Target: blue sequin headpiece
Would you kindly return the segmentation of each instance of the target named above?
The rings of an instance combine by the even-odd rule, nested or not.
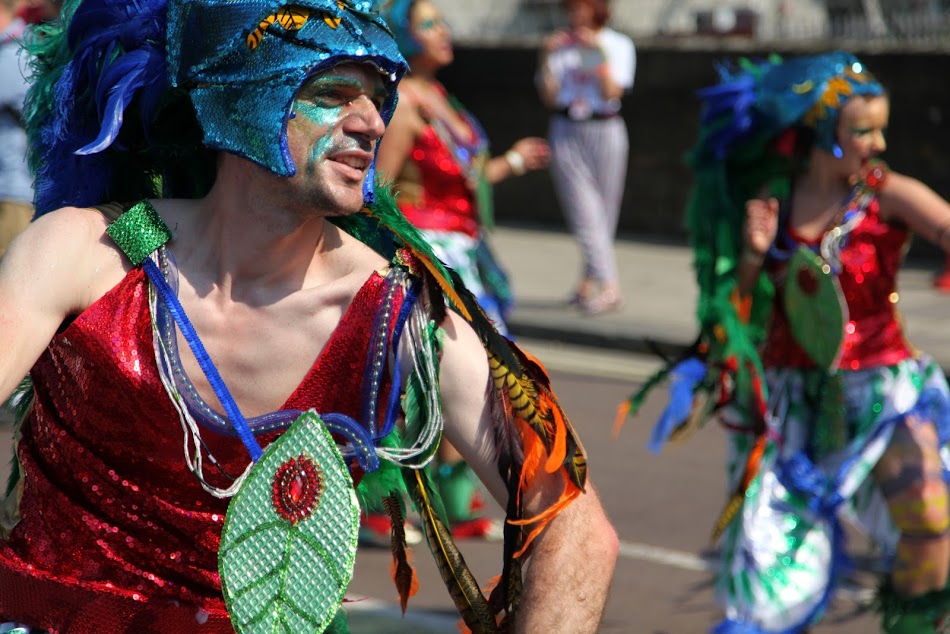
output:
[[[417,0],[390,0],[383,5],[382,11],[385,21],[389,26],[403,56],[409,58],[421,52],[421,47],[412,35],[410,21],[411,8]]]
[[[294,175],[295,169],[287,147],[286,126],[295,94],[308,76],[348,60],[375,64],[390,80],[390,93],[381,113],[387,124],[396,105],[396,84],[408,68],[386,24],[374,9],[374,2],[353,0],[296,0],[291,5],[265,0],[170,0],[167,37],[168,71],[171,85],[188,90],[203,132],[205,145],[241,155],[282,176]]]
[[[759,63],[745,62],[737,69],[720,67],[721,83],[698,93],[705,103],[702,124],[705,134],[701,144],[705,155],[720,159],[729,156],[734,149],[749,139],[774,136],[786,129],[798,125],[814,129],[816,147],[840,156],[836,134],[840,109],[852,96],[877,96],[885,94],[884,88],[854,55],[840,50],[820,55],[806,56],[784,61],[776,56]]]
[[[296,0],[293,5],[273,0],[65,0],[61,20],[39,28],[43,35],[25,41],[32,55],[32,84],[24,111],[30,147],[30,164],[35,173],[35,205],[38,215],[65,206],[91,206],[105,201],[160,197],[202,197],[214,181],[214,155],[201,145],[242,155],[281,176],[296,173],[287,148],[286,126],[295,93],[311,74],[346,61],[364,61],[375,65],[392,80],[382,114],[387,123],[396,105],[396,83],[409,70],[390,31],[369,0]],[[365,200],[372,201],[374,176],[372,169],[365,182]]]

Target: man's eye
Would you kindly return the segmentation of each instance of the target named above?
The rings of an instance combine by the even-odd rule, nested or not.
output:
[[[312,98],[319,103],[322,103],[334,105],[341,105],[347,101],[347,95],[345,95],[343,91],[333,88],[328,88],[316,91]]]
[[[350,87],[332,83],[324,83],[311,86],[301,91],[300,97],[321,106],[336,106],[343,105],[355,98],[354,92]]]

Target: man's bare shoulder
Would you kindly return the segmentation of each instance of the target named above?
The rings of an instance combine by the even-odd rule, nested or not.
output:
[[[373,249],[345,231],[329,224],[328,228],[337,234],[335,240],[340,248],[335,250],[334,257],[341,269],[352,271],[355,276],[364,278],[370,275],[375,271],[383,271],[389,266],[389,262]]]
[[[4,276],[14,280],[35,282],[32,286],[60,293],[70,312],[80,311],[117,283],[126,272],[122,256],[106,233],[109,222],[100,212],[87,208],[65,207],[40,216],[13,242],[3,261]]]
[[[100,212],[92,209],[72,207],[65,207],[45,214],[34,220],[17,239],[11,249],[20,258],[25,257],[32,260],[39,260],[52,257],[58,261],[60,257],[93,251],[104,246],[102,241],[109,223]]]

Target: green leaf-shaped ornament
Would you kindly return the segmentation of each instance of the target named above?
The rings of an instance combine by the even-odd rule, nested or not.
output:
[[[848,320],[848,308],[843,296],[837,276],[832,274],[830,267],[820,255],[805,247],[800,247],[789,260],[783,298],[785,308],[792,334],[799,345],[819,367],[829,370],[835,369],[841,353],[845,325]]]
[[[286,432],[266,449],[231,502],[225,520],[219,554],[219,569],[224,597],[234,628],[239,634],[316,633],[324,632],[337,614],[353,573],[359,524],[359,508],[349,472],[332,438],[318,415],[308,412],[300,416]]]

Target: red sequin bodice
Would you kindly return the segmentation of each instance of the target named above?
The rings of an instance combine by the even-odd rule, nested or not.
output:
[[[397,197],[397,204],[409,221],[417,228],[465,233],[472,237],[477,237],[479,230],[479,214],[474,194],[468,180],[451,148],[441,139],[432,125],[427,125],[414,141],[407,161],[411,161],[419,182],[406,182],[407,170],[401,175],[395,188],[401,192]],[[472,138],[476,135],[475,129],[468,125]]]
[[[845,370],[856,370],[885,365],[892,365],[912,356],[912,351],[905,338],[897,313],[896,279],[908,237],[908,230],[901,225],[888,223],[881,219],[878,200],[874,198],[865,210],[865,217],[849,234],[841,256],[841,271],[838,278],[849,312],[849,320],[846,324],[841,358],[838,367]],[[780,281],[776,285],[776,301],[768,331],[763,358],[765,366],[810,368],[815,365],[802,348],[795,342],[781,299],[783,288]],[[782,267],[778,267],[771,273],[782,273]],[[781,280],[781,275],[775,275],[774,279]]]
[[[180,420],[161,382],[155,358],[146,278],[138,267],[55,337],[32,370],[36,401],[17,451],[25,474],[20,521],[6,542],[0,542],[0,621],[12,620],[61,632],[231,632],[221,593],[216,556],[228,501],[207,494],[185,464]],[[375,274],[362,287],[310,371],[282,408],[342,413],[357,418],[360,413],[360,390],[374,318],[385,297],[383,279]],[[241,441],[203,430],[202,438],[230,476],[240,475],[250,460]],[[258,436],[264,446],[280,432]]]

